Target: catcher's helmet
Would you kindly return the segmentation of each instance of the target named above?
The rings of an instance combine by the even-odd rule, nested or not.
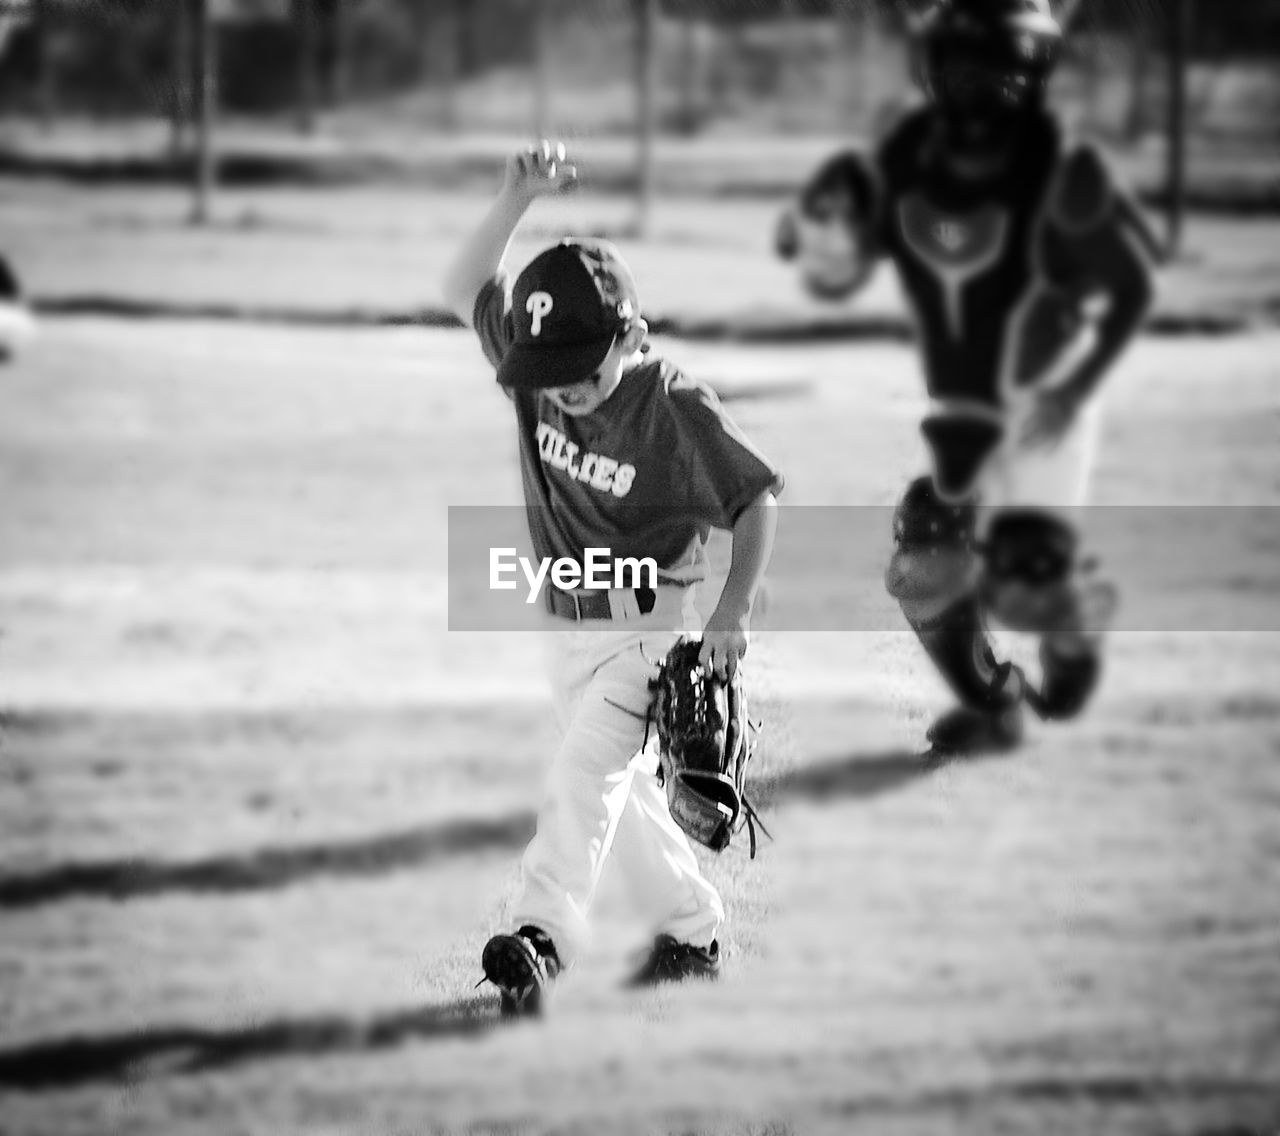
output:
[[[942,0],[918,26],[917,65],[920,79],[928,96],[960,125],[977,127],[978,133],[995,121],[1039,104],[1061,51],[1063,34],[1047,0]]]

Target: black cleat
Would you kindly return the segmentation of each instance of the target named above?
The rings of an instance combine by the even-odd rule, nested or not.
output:
[[[489,940],[482,953],[482,965],[485,975],[501,992],[501,1013],[503,1017],[537,1017],[543,1012],[548,989],[560,972],[561,965],[552,940],[538,928],[525,924],[516,933],[496,935]]]
[[[626,985],[632,988],[649,987],[692,979],[715,980],[720,974],[720,952],[718,942],[714,940],[708,948],[699,948],[687,943],[680,943],[670,935],[660,934],[656,938],[646,961]]]
[[[932,757],[956,757],[1005,754],[1015,749],[1021,743],[1024,730],[1023,705],[1027,688],[1021,670],[1011,664],[1001,664],[997,677],[993,705],[981,707],[960,706],[946,713],[931,726],[926,735]]]
[[[1073,652],[1052,649],[1048,643],[1041,645],[1040,656],[1043,676],[1041,689],[1032,701],[1033,708],[1044,720],[1064,720],[1076,717],[1083,711],[1097,689],[1102,671],[1102,657],[1096,644],[1084,643]]]
[[[1021,704],[1015,704],[995,711],[985,711],[963,706],[957,707],[940,717],[927,731],[926,738],[930,745],[929,757],[955,757],[1004,754],[1017,748],[1023,737],[1023,713]]]

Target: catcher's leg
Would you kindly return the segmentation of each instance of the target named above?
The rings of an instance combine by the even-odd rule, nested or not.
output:
[[[986,628],[976,588],[979,566],[973,549],[974,509],[971,504],[949,505],[939,498],[929,477],[911,483],[894,513],[895,550],[886,575],[886,588],[898,601],[909,624],[962,705],[933,724],[928,736],[934,751],[941,753],[1000,751],[1014,747],[1021,740],[1023,683],[1021,672],[1009,662],[998,662]]]
[[[1010,440],[984,479],[983,498],[992,506],[985,524],[986,567],[981,589],[990,614],[1014,630],[1041,633],[1040,657],[1043,673],[1041,690],[1030,699],[1041,716],[1058,720],[1079,714],[1093,694],[1101,677],[1104,635],[1118,604],[1117,589],[1101,575],[1096,561],[1080,554],[1077,520],[1086,495],[1099,421],[1097,403],[1086,407],[1056,447],[1021,448],[1016,426],[1007,433]]]
[[[1115,587],[1102,576],[1095,561],[1079,557],[1076,526],[1060,512],[1022,508],[1001,510],[992,518],[987,536],[982,595],[992,615],[1013,630],[1041,633],[1040,657],[1043,673],[1041,690],[1030,698],[1034,707],[1044,718],[1063,719],[1080,714],[1095,690],[1101,675],[1103,637],[1119,601]]]

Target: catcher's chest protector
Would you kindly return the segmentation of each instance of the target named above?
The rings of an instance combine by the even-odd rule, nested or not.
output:
[[[879,157],[883,180],[884,242],[918,322],[929,393],[933,398],[969,400],[997,409],[1003,405],[1002,371],[1018,333],[1018,311],[1039,284],[1033,245],[1046,197],[1061,156],[1060,131],[1052,118],[1039,113],[1031,121],[1006,173],[977,189],[954,181],[935,157],[934,120],[928,112],[919,112],[907,118],[885,143]]]

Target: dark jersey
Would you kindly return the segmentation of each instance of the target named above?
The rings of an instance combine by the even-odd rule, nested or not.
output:
[[[907,298],[917,316],[930,395],[943,399],[958,398],[995,406],[1000,404],[1001,365],[1012,317],[1037,281],[1031,243],[1060,153],[1058,132],[1048,116],[1034,120],[1005,175],[977,188],[950,177],[938,154],[933,115],[926,111],[909,116],[883,145],[878,166],[883,182],[881,235],[885,252],[894,260]]]
[[[1105,304],[1114,269],[1117,233],[1134,243],[1133,255],[1146,263],[1153,250],[1136,246],[1148,239],[1135,209],[1119,194],[1098,154],[1089,146],[1065,146],[1055,119],[1044,111],[1031,118],[1006,168],[982,183],[956,178],[942,158],[937,115],[927,107],[907,115],[882,144],[873,167],[880,182],[873,225],[878,245],[893,261],[918,327],[928,392],[941,406],[929,440],[966,451],[958,465],[974,468],[998,441],[1009,400],[1022,388],[1051,384],[1079,354],[1089,333],[1090,318]]]
[[[746,438],[725,412],[714,392],[663,360],[649,359],[626,373],[619,386],[600,407],[588,415],[567,415],[538,390],[511,391],[518,424],[522,478],[534,551],[538,558],[569,558],[582,563],[586,547],[609,548],[613,557],[653,557],[665,581],[687,583],[706,576],[704,545],[711,528],[731,529],[742,511],[766,490],[781,491],[781,475]],[[473,322],[487,358],[496,366],[511,343],[510,296],[505,277],[488,282],[477,298]]]

